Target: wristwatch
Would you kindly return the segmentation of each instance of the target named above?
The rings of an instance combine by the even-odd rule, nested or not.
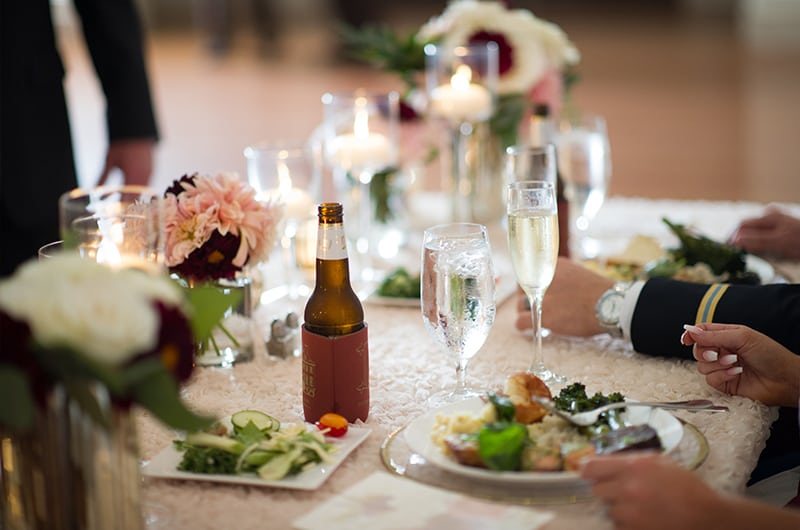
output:
[[[630,285],[628,282],[617,282],[612,288],[603,293],[597,302],[595,308],[595,314],[598,321],[602,328],[613,337],[619,338],[623,336],[623,331],[620,322],[620,318],[624,302],[625,295]]]

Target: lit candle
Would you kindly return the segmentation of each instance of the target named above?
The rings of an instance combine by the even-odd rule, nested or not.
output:
[[[492,110],[492,98],[490,92],[483,86],[471,83],[472,72],[468,65],[460,64],[451,78],[449,85],[444,85],[434,88],[431,92],[431,114],[457,122],[470,121],[483,121],[490,117]]]
[[[279,186],[278,194],[285,208],[285,218],[293,220],[303,219],[313,213],[314,205],[310,195],[307,191],[293,186],[293,182],[288,168],[286,164],[283,160],[279,160],[277,168],[278,172]]]
[[[388,138],[382,134],[369,131],[368,122],[368,112],[366,108],[366,100],[359,97],[356,101],[356,112],[354,122],[353,134],[345,134],[335,137],[332,141],[329,148],[331,156],[335,164],[347,170],[365,168],[380,169],[392,163],[393,157],[393,150]]]

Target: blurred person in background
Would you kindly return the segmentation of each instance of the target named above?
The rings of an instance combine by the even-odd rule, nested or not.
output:
[[[3,1],[0,6],[0,56],[2,67],[2,89],[0,97],[0,277],[10,275],[20,263],[36,255],[40,246],[59,239],[58,200],[60,195],[78,185],[63,82],[65,72],[57,47],[49,0],[26,0],[22,1]],[[104,183],[112,169],[119,168],[127,184],[147,185],[152,172],[154,148],[158,136],[144,59],[141,26],[133,0],[73,0],[82,23],[83,33],[105,96],[109,145],[99,184]]]
[[[762,527],[777,530],[800,528],[800,505],[795,504],[800,498],[796,497],[783,509],[738,496],[719,494],[690,471],[661,455],[640,455],[616,455],[592,458],[582,467],[581,476],[593,482],[592,493],[608,505],[608,513],[618,530],[650,530],[679,528],[683,530],[703,530],[708,528],[749,529]],[[686,325],[680,343],[692,347],[692,353],[700,373],[705,375],[707,383],[721,392],[751,398],[767,404],[793,408],[796,416],[800,392],[800,357],[768,337],[745,326],[721,324]],[[723,362],[731,356],[737,357],[733,363]],[[795,443],[800,447],[800,434]]]

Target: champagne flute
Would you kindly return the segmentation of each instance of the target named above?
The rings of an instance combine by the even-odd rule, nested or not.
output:
[[[423,238],[421,296],[423,322],[430,333],[448,352],[456,365],[456,388],[450,392],[446,390],[433,395],[428,401],[428,405],[435,406],[480,395],[477,391],[470,389],[466,383],[466,372],[469,361],[480,350],[488,336],[494,321],[496,311],[494,269],[486,226],[473,223],[452,223],[432,227],[425,230]]]
[[[598,115],[588,113],[560,121],[557,144],[558,166],[564,179],[565,185],[564,192],[570,206],[570,225],[576,236],[569,240],[575,244],[570,254],[578,258],[591,259],[598,255],[597,243],[587,236],[590,223],[598,213],[604,201],[612,172],[610,148],[605,119]]]
[[[536,375],[547,384],[558,384],[567,381],[564,377],[547,368],[544,363],[542,347],[542,303],[544,295],[554,276],[557,259],[559,242],[556,198],[553,183],[541,181],[520,181],[510,183],[507,188],[508,242],[514,271],[518,282],[530,300],[534,337],[534,349],[532,362],[528,371]]]

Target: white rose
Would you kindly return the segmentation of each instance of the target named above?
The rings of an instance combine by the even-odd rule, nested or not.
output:
[[[152,350],[156,345],[160,317],[153,305],[154,300],[161,300],[168,305],[179,305],[182,299],[181,291],[168,279],[133,270],[116,270],[73,255],[64,255],[46,260],[28,262],[10,279],[0,283],[0,308],[16,319],[25,321],[30,325],[35,341],[45,347],[66,347],[83,353],[93,360],[110,365],[117,365],[125,362],[134,356]]]

